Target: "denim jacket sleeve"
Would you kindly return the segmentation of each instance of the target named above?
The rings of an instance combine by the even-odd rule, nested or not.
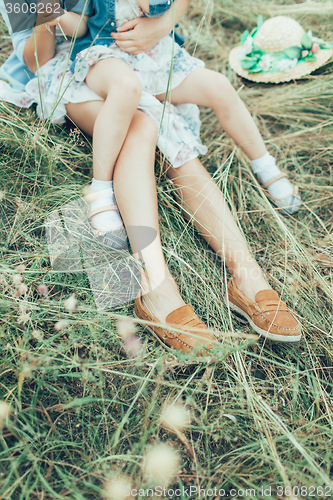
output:
[[[149,17],[160,17],[164,15],[167,10],[169,10],[174,0],[149,0],[149,13],[145,12],[145,14]]]
[[[6,9],[5,4],[5,0],[0,0],[0,11],[3,18],[7,26],[10,35],[11,35],[14,51],[16,55],[21,62],[24,62],[24,47],[27,40],[32,34],[32,29],[28,29],[13,33],[12,29]]]
[[[65,10],[79,14],[82,14],[84,11],[84,15],[90,16],[92,12],[92,1],[90,0],[63,0]]]

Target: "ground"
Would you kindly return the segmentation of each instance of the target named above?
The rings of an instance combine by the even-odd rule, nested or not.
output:
[[[194,0],[181,26],[189,52],[205,60],[207,67],[223,72],[229,77],[253,115],[268,146],[299,187],[304,204],[294,217],[282,217],[271,207],[238,148],[220,129],[212,112],[202,110],[202,138],[209,151],[203,162],[224,192],[256,259],[262,266],[269,281],[301,321],[304,333],[302,341],[291,345],[228,337],[228,332],[254,333],[229,315],[221,297],[225,276],[225,268],[182,216],[169,181],[156,169],[162,237],[166,257],[184,298],[210,327],[221,332],[221,351],[206,364],[180,355],[172,357],[139,325],[137,334],[145,345],[139,358],[128,357],[115,326],[120,317],[132,317],[133,302],[105,311],[97,311],[86,273],[58,272],[51,266],[43,224],[51,212],[81,195],[81,190],[91,177],[91,142],[75,131],[40,122],[32,110],[21,110],[0,102],[0,188],[1,192],[0,251],[0,398],[10,403],[12,412],[1,433],[0,500],[100,499],[107,484],[121,473],[128,476],[133,488],[146,488],[154,483],[144,474],[143,457],[156,443],[167,442],[180,456],[181,462],[172,487],[224,489],[226,496],[253,498],[286,498],[325,498],[332,494],[332,356],[332,272],[333,178],[332,63],[304,80],[276,86],[255,84],[238,78],[228,66],[228,54],[246,28],[255,27],[257,16],[290,15],[317,36],[333,41],[333,11],[332,2],[265,2],[261,0]],[[164,405],[176,401],[187,406],[191,421],[180,433],[169,430],[160,422]],[[0,30],[1,64],[12,49],[3,23]],[[76,308],[63,302],[74,294],[78,303]],[[192,488],[192,499],[200,496]]]

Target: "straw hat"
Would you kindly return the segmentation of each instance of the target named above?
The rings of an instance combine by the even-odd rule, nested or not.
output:
[[[249,80],[266,83],[279,83],[297,79],[309,74],[326,63],[333,54],[333,45],[312,36],[311,30],[307,34],[299,23],[290,17],[282,16],[275,17],[263,22],[263,18],[259,15],[257,27],[250,33],[246,30],[243,34],[241,40],[242,44],[231,51],[229,57],[230,65],[237,74]]]

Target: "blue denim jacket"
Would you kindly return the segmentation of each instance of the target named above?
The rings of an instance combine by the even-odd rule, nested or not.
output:
[[[116,24],[116,18],[115,7],[116,0],[93,0],[93,6],[94,8],[93,15],[88,18],[88,30],[85,36],[76,40],[73,49],[71,56],[71,59],[75,59],[76,55],[81,51],[93,45],[110,45],[114,40],[111,36],[111,32],[115,32],[117,27]],[[171,3],[175,0],[149,0],[149,13],[145,13],[149,17],[158,17],[163,15],[171,7]]]

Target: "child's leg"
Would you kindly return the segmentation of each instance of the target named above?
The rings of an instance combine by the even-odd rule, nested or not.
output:
[[[104,104],[98,115],[94,125],[93,138],[94,157],[93,160],[94,178],[103,181],[110,181],[112,178],[114,165],[124,142],[130,123],[137,108],[141,97],[141,84],[134,72],[127,64],[120,60],[114,58],[111,58],[100,61],[91,68],[86,78],[87,85],[97,94],[105,100]]]
[[[210,107],[214,110],[221,126],[244,151],[252,162],[253,170],[259,175],[261,182],[265,183],[280,174],[280,170],[276,167],[274,158],[269,155],[259,131],[246,107],[229,81],[224,75],[204,68],[197,68],[176,88],[171,91],[171,102],[175,104],[190,103]],[[273,197],[282,198],[291,195],[292,187],[287,179],[281,179],[271,184],[268,188]],[[165,99],[165,94],[156,97],[161,100]]]
[[[247,245],[227,205],[221,192],[200,161],[196,158],[176,169],[172,168],[167,169],[167,174],[173,181],[177,189],[178,195],[185,210],[191,214],[191,219],[207,242],[219,255],[223,257],[228,268],[235,280],[237,287],[245,296],[254,301],[256,293],[270,288],[263,276],[262,271],[249,252]]]
[[[105,99],[96,119],[93,130],[93,181],[91,187],[93,191],[97,193],[95,200],[91,203],[91,207],[94,226],[105,232],[115,229],[122,225],[121,218],[115,210],[103,210],[107,207],[115,205],[112,182],[113,172],[116,161],[122,147],[132,119],[137,108],[141,97],[141,83],[129,66],[122,61],[112,58],[100,61],[90,69],[86,79],[87,85],[100,96]]]

